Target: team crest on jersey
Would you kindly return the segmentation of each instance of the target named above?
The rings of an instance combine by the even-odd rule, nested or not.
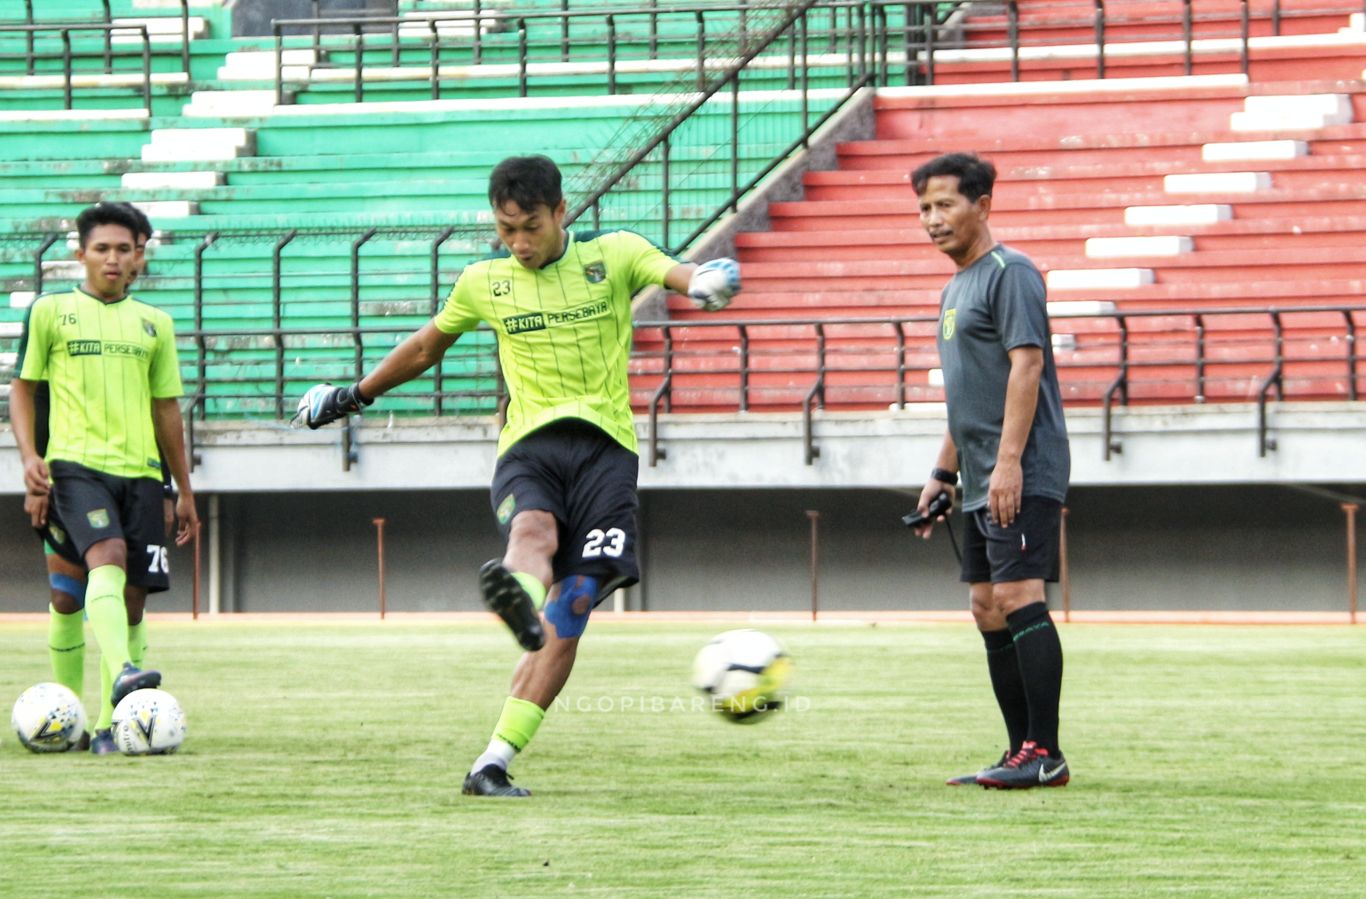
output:
[[[956,329],[956,309],[948,309],[944,313],[941,325],[942,336],[944,340],[949,340],[953,339]]]
[[[156,338],[157,336],[157,331],[154,323],[146,319],[142,319],[142,326],[144,331],[149,337]]]
[[[110,516],[106,509],[101,508],[89,511],[86,516],[91,527],[97,529],[103,529],[109,527],[110,523]]]
[[[513,515],[516,504],[514,494],[509,494],[499,505],[496,513],[497,519],[501,525],[507,525],[510,521]]]
[[[601,283],[606,279],[607,275],[605,263],[601,261],[589,263],[584,269],[584,277],[591,283]]]

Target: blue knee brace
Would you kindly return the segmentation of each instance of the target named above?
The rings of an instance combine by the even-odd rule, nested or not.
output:
[[[85,594],[85,584],[78,580],[68,575],[56,572],[49,572],[49,581],[51,588],[71,596],[83,607]]]
[[[588,576],[572,576],[560,582],[558,594],[543,608],[545,617],[554,627],[559,638],[577,638],[584,632],[592,609],[597,602],[599,593],[597,578]]]

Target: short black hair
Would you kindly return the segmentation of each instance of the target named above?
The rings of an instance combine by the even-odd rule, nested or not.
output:
[[[555,163],[545,155],[532,155],[506,158],[495,167],[490,177],[488,196],[490,203],[495,209],[500,208],[509,201],[514,202],[523,212],[531,212],[540,204],[554,210],[563,198],[561,173]]]
[[[102,225],[120,225],[128,229],[135,242],[139,233],[150,233],[150,223],[146,232],[139,230],[147,220],[140,212],[135,215],[124,203],[100,202],[82,211],[77,218],[76,223],[80,246],[84,248],[93,229]]]
[[[997,172],[993,164],[972,153],[956,152],[941,155],[915,169],[910,179],[917,195],[923,194],[930,179],[939,176],[957,176],[959,180],[958,191],[971,202],[975,202],[984,195],[991,195]]]
[[[136,220],[138,224],[135,233],[135,237],[141,237],[144,242],[152,237],[153,233],[153,229],[149,219],[140,209],[133,204],[128,202],[124,202],[119,204],[127,209],[132,217]]]

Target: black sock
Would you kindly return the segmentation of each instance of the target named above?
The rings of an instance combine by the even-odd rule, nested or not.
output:
[[[1007,622],[1013,639],[1029,710],[1028,738],[1054,756],[1059,755],[1058,736],[1059,705],[1063,670],[1063,655],[1060,640],[1046,605],[1042,602],[1031,604],[1008,615]]]
[[[1010,753],[1016,752],[1027,737],[1029,721],[1029,708],[1015,646],[1009,628],[996,631],[982,632],[986,649],[989,673],[993,689],[1007,729]]]

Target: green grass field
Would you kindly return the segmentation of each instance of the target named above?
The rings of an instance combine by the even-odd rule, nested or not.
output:
[[[1366,896],[1366,627],[1063,626],[1067,663],[1062,736],[1074,777],[1066,789],[1003,792],[942,786],[942,778],[989,762],[1004,741],[986,678],[980,640],[968,625],[762,625],[785,642],[798,664],[794,707],[754,727],[730,724],[694,705],[687,678],[693,653],[710,635],[734,625],[597,622],[590,629],[568,689],[512,772],[535,795],[520,802],[461,797],[461,777],[488,739],[516,653],[510,637],[491,622],[153,622],[151,656],[190,715],[190,736],[179,755],[151,758],[31,755],[8,733],[0,744],[0,895],[173,896],[1110,896]],[[0,695],[7,704],[30,684],[49,679],[42,623],[0,621]],[[96,692],[92,651],[86,701]]]

